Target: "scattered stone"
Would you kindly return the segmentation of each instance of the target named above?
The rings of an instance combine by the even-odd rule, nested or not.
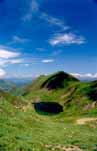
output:
[[[57,145],[45,145],[46,148],[51,150],[54,151],[84,151],[81,149],[77,146],[69,145],[70,146]]]

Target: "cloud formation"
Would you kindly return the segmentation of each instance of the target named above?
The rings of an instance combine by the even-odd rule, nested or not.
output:
[[[5,59],[17,57],[21,54],[20,53],[7,50],[7,49],[0,48],[0,58],[4,58]]]
[[[7,74],[6,71],[5,67],[9,65],[10,64],[17,64],[21,62],[21,59],[17,58],[20,57],[21,53],[12,51],[12,50],[9,49],[11,48],[5,47],[0,45],[0,78],[4,78],[6,75]]]
[[[63,30],[67,30],[71,28],[70,27],[66,25],[65,24],[63,20],[62,22],[62,20],[51,16],[46,13],[42,13],[40,17],[41,19],[46,21],[49,25],[56,26]]]
[[[86,43],[85,42],[85,38],[82,36],[77,35],[71,32],[69,33],[55,34],[49,41],[49,42],[52,46],[61,45],[66,45],[77,44],[78,45]]]
[[[85,79],[89,78],[93,79],[97,78],[97,73],[94,74],[90,73],[83,74],[77,73],[72,73],[70,74],[78,78],[84,78],[82,79],[86,78]]]
[[[13,39],[12,43],[24,43],[30,41],[28,39],[17,36],[13,36],[12,41]]]
[[[13,60],[8,60],[8,63],[11,64],[19,64],[23,62],[23,60],[21,59],[11,59]]]
[[[38,1],[36,0],[32,0],[31,2],[30,0],[29,7],[26,14],[24,15],[22,19],[24,22],[27,21],[31,21],[34,13],[39,13],[37,15],[39,19],[43,20],[48,23],[48,25],[59,27],[61,30],[67,30],[71,28],[65,24],[64,21],[58,18],[56,18],[52,16],[51,16],[48,14],[44,12],[40,11],[39,6],[40,5]]]
[[[55,46],[59,45],[63,45],[78,44],[76,45],[84,44],[85,42],[85,38],[82,36],[76,34],[71,31],[71,26],[67,25],[63,20],[52,16],[47,13],[43,12],[39,9],[40,7],[40,3],[36,0],[32,0],[31,2],[30,0],[29,7],[29,8],[26,15],[23,17],[23,21],[32,21],[32,17],[35,12],[37,16],[40,20],[47,22],[48,25],[55,27],[59,28],[58,29],[56,32],[56,30],[54,31],[55,33],[50,40],[48,40],[50,45]],[[68,32],[68,33],[65,32],[69,31]],[[16,39],[18,40],[17,37]],[[59,32],[60,30],[60,34]]]
[[[22,19],[25,23],[25,21],[30,21],[32,19],[33,13],[37,12],[39,9],[39,5],[37,1],[35,0],[31,0],[29,4],[29,9],[28,7],[27,12],[22,18]]]
[[[42,60],[42,63],[50,63],[54,62],[54,59],[46,59]]]
[[[4,69],[0,68],[0,78],[4,78],[5,77],[6,73]]]

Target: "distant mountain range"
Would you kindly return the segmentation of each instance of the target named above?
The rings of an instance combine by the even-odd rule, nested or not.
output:
[[[10,79],[11,78],[7,79],[9,81],[13,83],[17,86],[24,86],[31,83],[34,79],[30,78],[14,78]]]
[[[34,79],[36,78],[13,78],[0,79],[0,89],[7,91],[9,91],[13,90],[17,88],[21,88],[26,86],[27,85],[31,85],[32,82],[32,84],[36,82],[34,81],[37,81],[37,79],[41,79],[40,78],[40,77],[44,77],[46,76],[41,76],[38,78],[37,77],[36,80]],[[84,82],[95,81],[97,80],[96,78],[80,78],[79,77],[80,81]],[[72,77],[76,79],[78,79],[74,77],[74,76]]]
[[[0,88],[1,90],[10,91],[14,88],[16,87],[15,84],[8,80],[4,80],[0,79]]]
[[[93,78],[89,77],[91,78],[87,77],[89,78],[80,78],[79,77],[80,81],[87,82],[92,81],[96,81],[97,79],[97,78]]]

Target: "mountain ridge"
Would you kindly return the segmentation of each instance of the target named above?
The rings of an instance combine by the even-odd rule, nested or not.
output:
[[[61,103],[68,111],[72,110],[75,112],[77,109],[78,111],[78,112],[86,110],[88,112],[89,110],[96,109],[97,103],[97,81],[87,82],[82,82],[78,79],[69,74],[62,71],[46,76],[41,76],[35,80],[32,84],[29,85],[24,89],[23,96],[28,99],[33,101],[38,100],[42,101],[53,102],[53,101]]]

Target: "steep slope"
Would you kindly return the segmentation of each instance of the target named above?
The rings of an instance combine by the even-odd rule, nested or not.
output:
[[[77,85],[76,90],[70,95],[68,95],[70,96],[65,99],[68,99],[64,102],[65,108],[66,106],[69,110],[70,109],[72,108],[75,113],[78,111],[79,112],[84,113],[88,112],[86,113],[93,111],[95,115],[96,113],[97,115],[97,81],[95,81],[93,82],[83,83],[81,82]]]
[[[60,71],[58,72],[50,75],[44,76],[46,75],[42,75],[33,81],[34,82],[24,88],[24,95],[26,95],[35,91],[43,89],[54,90],[66,88],[72,83],[76,83],[80,81],[74,77],[73,76],[66,73],[62,71]]]
[[[43,85],[42,83],[41,88],[47,88],[48,90],[57,89],[64,88],[68,86],[70,82],[78,82],[79,80],[72,76],[62,71],[59,72],[52,75],[46,80],[45,81],[44,83],[43,81]]]
[[[95,101],[97,101],[97,81],[94,81],[90,83],[90,90],[89,88],[88,94],[89,98]]]
[[[55,102],[59,103],[64,107],[65,111],[71,113],[82,112],[89,112],[89,110],[96,109],[97,106],[97,81],[89,82],[82,82],[77,79],[74,77],[62,71],[46,76],[41,76],[37,79],[29,86],[28,86],[24,89],[23,96],[29,100],[33,102],[41,101],[46,102]],[[96,110],[94,111],[97,112]]]

